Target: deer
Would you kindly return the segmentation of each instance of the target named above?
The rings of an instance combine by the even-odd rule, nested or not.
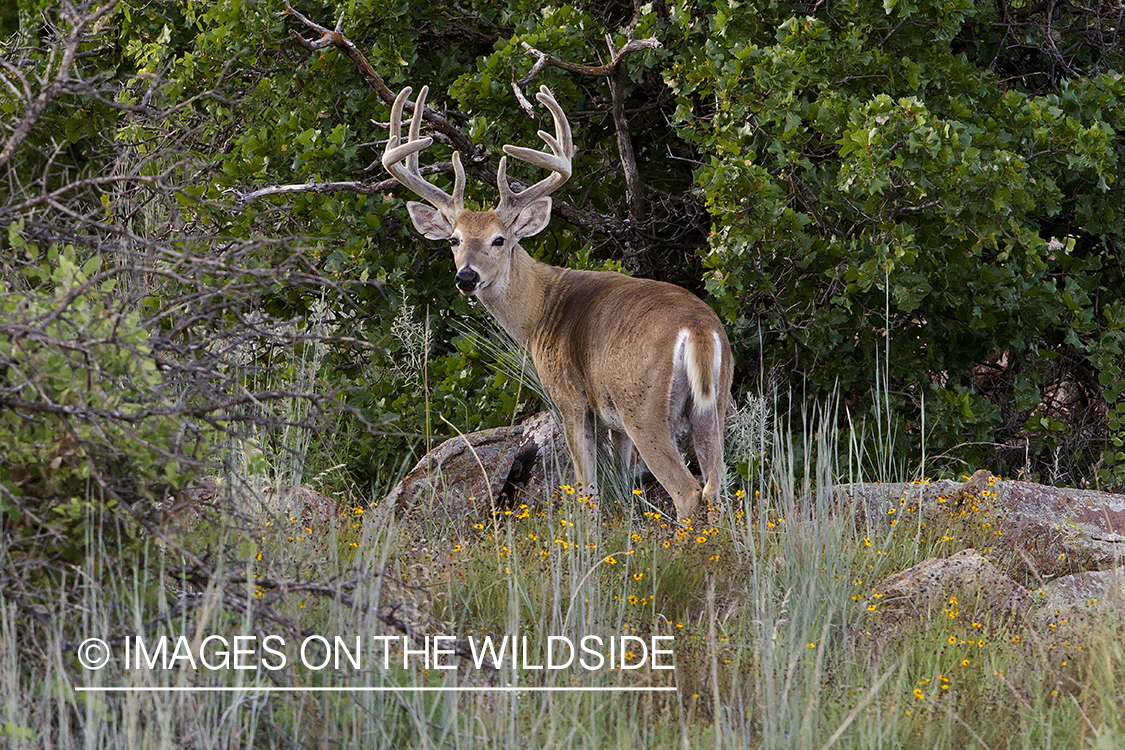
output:
[[[449,241],[456,266],[454,284],[462,295],[475,297],[516,343],[528,351],[542,385],[558,413],[580,491],[592,498],[597,497],[596,438],[607,427],[614,453],[630,471],[637,472],[636,455],[670,495],[680,524],[690,525],[702,503],[717,507],[725,477],[723,450],[724,424],[733,375],[731,347],[722,324],[712,308],[686,289],[669,283],[606,271],[575,270],[536,261],[519,243],[540,233],[550,222],[553,193],[570,178],[575,149],[568,119],[546,85],[535,96],[553,115],[555,133],[537,132],[551,152],[504,144],[497,172],[498,204],[485,211],[467,210],[464,205],[465,174],[458,151],[452,157],[454,181],[451,195],[421,176],[418,154],[434,140],[419,135],[429,87],[420,89],[406,141],[401,139],[402,113],[413,88],[401,89],[393,105],[382,165],[393,177],[425,202],[409,201],[406,208],[416,230],[427,239]],[[508,157],[548,170],[548,177],[515,193],[505,172]],[[702,488],[687,466],[677,447],[690,436],[704,483]]]

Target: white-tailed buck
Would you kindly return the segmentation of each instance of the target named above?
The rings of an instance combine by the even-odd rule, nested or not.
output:
[[[431,205],[408,202],[408,211],[417,230],[429,239],[450,241],[457,268],[455,283],[462,294],[475,295],[515,340],[529,350],[541,381],[559,412],[582,492],[596,494],[595,437],[599,427],[609,428],[617,454],[631,464],[633,448],[673,499],[679,522],[694,518],[701,500],[715,502],[723,486],[723,430],[732,377],[731,349],[721,322],[709,306],[680,286],[608,272],[581,271],[551,266],[533,259],[518,242],[541,231],[549,222],[552,203],[548,195],[569,179],[574,148],[568,120],[546,86],[535,97],[553,113],[556,135],[539,131],[552,153],[504,145],[506,155],[552,171],[549,177],[515,194],[506,177],[506,157],[501,158],[498,170],[499,205],[487,211],[465,210],[463,199],[465,177],[458,153],[453,153],[454,185],[452,196],[420,176],[418,154],[433,141],[419,136],[427,89],[420,90],[406,142],[401,139],[401,116],[411,88],[402,89],[392,109],[389,140],[381,163],[396,179]],[[686,466],[676,445],[690,434],[705,482],[702,488]]]

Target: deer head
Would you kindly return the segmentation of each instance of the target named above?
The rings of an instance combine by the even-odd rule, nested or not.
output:
[[[484,211],[466,210],[463,199],[465,178],[459,151],[453,154],[454,186],[452,196],[425,179],[420,175],[418,153],[432,144],[432,137],[420,138],[420,128],[428,87],[423,87],[415,104],[407,140],[401,140],[401,116],[412,87],[402,88],[392,108],[389,139],[382,160],[384,167],[401,183],[427,202],[408,202],[407,208],[415,228],[428,239],[450,241],[457,269],[456,286],[462,294],[506,293],[514,249],[522,238],[536,235],[548,225],[551,209],[550,194],[569,179],[574,149],[570,127],[564,112],[544,85],[535,97],[553,113],[556,135],[541,131],[537,134],[552,148],[550,153],[509,145],[502,147],[506,155],[500,159],[497,176],[500,199],[495,208]],[[512,191],[506,174],[507,156],[550,170],[549,177],[517,193]]]

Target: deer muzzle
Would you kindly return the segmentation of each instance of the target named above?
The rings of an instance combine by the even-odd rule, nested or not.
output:
[[[480,280],[479,274],[473,269],[469,267],[465,267],[458,271],[455,278],[455,283],[459,291],[465,295],[470,295],[476,290]]]

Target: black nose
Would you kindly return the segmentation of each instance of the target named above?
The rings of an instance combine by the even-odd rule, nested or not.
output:
[[[465,267],[458,271],[455,282],[458,289],[464,294],[470,294],[475,291],[480,279],[479,274],[471,268]]]

